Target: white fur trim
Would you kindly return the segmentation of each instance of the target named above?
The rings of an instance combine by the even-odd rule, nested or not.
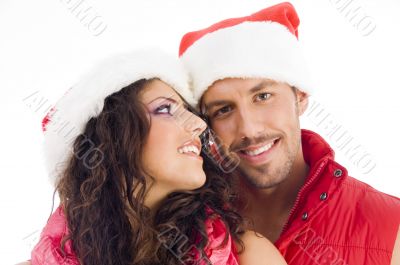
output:
[[[203,94],[215,81],[227,78],[267,78],[287,83],[295,86],[305,92],[310,93],[312,89],[312,85],[309,79],[307,68],[300,45],[296,37],[284,26],[276,22],[245,22],[235,26],[224,28],[218,30],[207,34],[191,45],[183,54],[181,58],[190,74],[192,79],[192,87],[195,99],[197,102]]]
[[[65,168],[65,166],[72,154],[72,144],[77,136],[82,133],[87,122],[90,118],[98,115],[102,110],[105,98],[115,92],[141,79],[147,79],[158,78],[166,83],[176,90],[189,104],[194,104],[193,96],[188,86],[188,76],[182,64],[178,58],[167,55],[157,50],[143,50],[130,53],[114,56],[98,64],[94,69],[84,76],[79,83],[74,86],[59,100],[55,106],[55,112],[50,116],[50,120],[46,127],[45,135],[44,148],[45,158],[51,181],[54,184]]]

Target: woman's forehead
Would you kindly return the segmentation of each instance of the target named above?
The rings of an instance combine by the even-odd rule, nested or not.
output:
[[[150,81],[144,88],[140,94],[141,98],[142,101],[146,104],[152,101],[157,98],[169,98],[179,103],[182,103],[182,100],[175,90],[171,87],[162,81],[157,79]]]

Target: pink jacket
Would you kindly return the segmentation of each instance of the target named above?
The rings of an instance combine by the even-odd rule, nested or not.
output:
[[[65,244],[65,255],[62,254],[61,247],[61,241],[64,236],[68,235],[68,230],[65,216],[61,206],[59,206],[50,218],[41,233],[39,241],[32,251],[31,256],[31,261],[32,265],[78,265],[80,264],[78,259],[72,248],[72,243],[69,239]],[[226,231],[226,227],[220,219],[213,219],[209,218],[206,222],[206,227],[209,239],[209,243],[206,249],[206,253],[212,264],[221,265],[239,265],[233,240],[229,237],[228,244],[223,248],[217,248],[224,239]],[[200,261],[199,265],[203,265]]]
[[[80,264],[72,248],[72,243],[69,239],[65,244],[64,250],[66,251],[64,256],[61,250],[61,240],[69,233],[68,230],[65,216],[61,206],[59,206],[49,219],[46,225],[42,231],[39,241],[32,251],[31,254],[31,265],[48,265],[52,264],[57,265],[78,265]]]

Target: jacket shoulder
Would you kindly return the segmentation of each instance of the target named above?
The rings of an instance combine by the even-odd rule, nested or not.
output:
[[[358,210],[365,210],[376,214],[378,213],[382,213],[384,217],[389,215],[399,223],[400,221],[400,199],[395,196],[384,193],[361,181],[349,176],[342,184],[343,186],[343,192],[345,192],[347,196],[354,200],[355,204],[360,206]]]
[[[340,217],[342,224],[342,229],[348,229],[354,236],[349,241],[359,241],[359,243],[368,242],[369,246],[373,246],[378,249],[385,249],[390,252],[393,248],[395,239],[400,222],[400,199],[394,196],[386,194],[377,190],[369,185],[352,177],[348,177],[342,184],[340,198],[337,202],[338,209],[340,209]]]

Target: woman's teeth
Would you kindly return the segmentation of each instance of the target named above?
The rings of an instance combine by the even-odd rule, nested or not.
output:
[[[241,151],[248,155],[253,156],[254,156],[258,155],[268,150],[274,145],[275,141],[272,141],[272,142],[268,144],[254,150],[248,151],[245,150]]]
[[[197,155],[201,154],[200,153],[200,150],[198,149],[199,148],[193,145],[189,145],[191,146],[185,146],[181,148],[178,149],[178,152],[182,154],[191,152]]]

